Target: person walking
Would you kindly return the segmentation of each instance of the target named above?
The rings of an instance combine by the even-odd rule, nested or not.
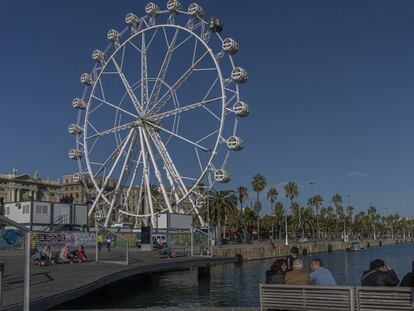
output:
[[[370,262],[369,270],[365,271],[362,275],[361,280],[361,286],[396,286],[399,284],[399,280],[395,272],[386,265],[384,261],[380,259],[375,260]]]
[[[106,238],[106,246],[109,253],[111,250],[112,239],[111,239],[110,235],[107,235]]]
[[[403,278],[400,284],[400,287],[414,287],[414,260],[412,263],[412,271],[407,273]]]
[[[293,270],[286,273],[284,280],[284,283],[290,285],[311,285],[312,283],[309,274],[303,270],[303,261],[300,259],[295,259],[293,262]]]
[[[100,233],[97,238],[98,250],[99,251],[103,250],[102,249],[103,244],[104,242],[103,237]]]
[[[327,269],[323,267],[323,263],[321,259],[317,258],[316,258],[311,261],[311,262],[310,266],[312,271],[310,274],[310,279],[311,277],[312,284],[317,285],[337,285],[337,284],[331,272]]]

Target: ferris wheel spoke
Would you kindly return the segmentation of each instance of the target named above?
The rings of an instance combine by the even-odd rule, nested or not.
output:
[[[101,166],[97,172],[95,173],[93,177],[95,179],[103,170],[105,173],[106,168],[110,162],[111,163],[114,160],[118,153],[118,152],[122,147],[125,143],[128,137],[128,136],[124,138],[124,139],[118,146],[104,162],[103,164],[98,164]]]
[[[131,142],[129,145],[127,153],[118,180],[117,184],[114,190],[114,194],[112,198],[111,202],[106,218],[105,223],[105,227],[107,227],[112,217],[112,213],[115,203],[118,201],[119,197],[119,192],[120,188],[124,183],[124,176],[129,173],[129,170],[127,170],[128,164],[130,160],[131,153],[133,149],[134,143],[136,136],[136,131],[134,130],[132,135]]]
[[[138,114],[142,115],[142,107],[138,100],[129,83],[118,64],[114,58],[112,58],[112,62],[113,62],[120,78],[128,94],[138,113]]]
[[[95,133],[97,134],[94,134],[85,138],[86,139],[88,140],[92,138],[105,136],[106,135],[121,131],[127,129],[132,128],[135,124],[136,126],[136,121],[114,127],[110,129],[98,132]]]
[[[138,115],[134,114],[119,107],[107,101],[100,98],[95,95],[91,95],[91,97],[115,109],[131,116],[135,118],[138,118]]]
[[[148,103],[148,107],[150,107],[155,103],[157,102],[161,88],[171,60],[178,35],[179,31],[179,28],[177,28],[174,34],[174,36],[170,44],[168,41],[167,35],[164,27],[163,29],[168,49],[165,56],[159,72],[154,86],[151,92],[150,98]]]
[[[168,196],[166,192],[165,187],[162,181],[161,173],[156,162],[155,158],[153,154],[152,148],[149,142],[145,129],[142,130],[142,136],[143,134],[144,141],[147,147],[148,153],[150,157],[154,169],[154,173],[157,179],[160,186],[161,192],[163,196],[165,202],[170,213],[172,213],[173,212]]]
[[[161,110],[162,108],[170,99],[182,85],[191,75],[199,64],[209,53],[209,51],[206,51],[199,59],[190,66],[187,70],[174,84],[171,88],[167,90],[165,94],[163,95],[159,101],[155,103],[153,107],[149,110],[149,114],[153,111],[157,112]]]
[[[168,117],[172,116],[188,111],[201,107],[207,108],[204,106],[207,106],[206,105],[223,99],[223,97],[217,97],[212,99],[206,100],[185,106],[174,109],[170,111],[165,112],[153,115],[151,118],[153,120],[159,120]],[[213,116],[217,117],[214,113]],[[209,109],[210,113],[213,113],[210,111]]]
[[[191,34],[187,37],[177,45],[173,48],[173,52],[174,51],[184,44],[186,42],[192,38],[193,38],[193,34],[192,36]]]
[[[177,134],[160,126],[156,124],[146,120],[145,123],[147,123],[152,126],[161,130],[179,139],[195,146],[206,152],[211,152],[212,150],[203,146],[199,145],[199,144],[192,141],[191,140]]]
[[[199,143],[218,133],[219,131],[219,129],[216,130],[202,138],[196,141],[196,143]]]
[[[141,96],[142,110],[145,110],[145,108],[148,103],[148,82],[147,61],[147,50],[145,37],[145,33],[143,31],[142,35],[141,48],[142,49],[141,56]]]
[[[123,144],[118,153],[114,163],[105,179],[91,208],[88,214],[89,218],[91,216],[103,193],[106,187],[106,186],[115,170],[116,167],[120,159],[121,158],[126,147],[129,144],[134,132],[134,128],[133,130],[132,128],[128,135],[125,143]]]

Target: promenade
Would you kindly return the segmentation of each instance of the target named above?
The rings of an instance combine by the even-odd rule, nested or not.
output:
[[[158,252],[143,252],[133,248],[129,254],[129,265],[121,264],[125,257],[125,251],[115,250],[108,252],[104,249],[100,254],[99,260],[115,261],[120,263],[98,261],[80,264],[61,264],[53,266],[43,266],[31,265],[31,278],[30,282],[31,310],[45,310],[88,293],[108,284],[136,275],[155,272],[167,272],[220,263],[234,262],[236,258],[222,257],[183,257],[170,260],[160,257]],[[23,298],[23,269],[24,257],[22,251],[1,251],[0,256],[0,261],[5,263],[5,272],[3,292],[3,310],[21,310]],[[93,259],[94,253],[88,253],[89,257]]]

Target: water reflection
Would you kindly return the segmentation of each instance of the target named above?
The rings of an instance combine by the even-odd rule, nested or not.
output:
[[[259,295],[258,284],[264,281],[266,271],[271,264],[272,260],[257,261],[245,262],[241,265],[229,264],[212,267],[210,278],[198,278],[197,270],[191,270],[161,274],[155,274],[151,277],[142,277],[118,284],[117,287],[99,291],[65,305],[62,309],[76,308],[80,309],[105,308],[124,308],[157,306],[170,307],[218,307],[259,306]],[[330,269],[340,285],[360,284],[360,276],[368,267],[371,260],[378,258],[382,259],[396,270],[397,274],[400,278],[411,269],[411,262],[414,258],[414,244],[403,244],[369,249],[364,252],[355,253],[343,252],[318,254],[314,255],[322,259],[326,268]],[[307,268],[312,257],[310,255],[304,258]]]

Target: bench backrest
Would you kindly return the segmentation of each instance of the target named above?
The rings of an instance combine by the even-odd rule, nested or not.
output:
[[[270,309],[285,310],[327,310],[343,311],[354,310],[354,299],[352,286],[314,286],[310,285],[306,286],[266,284],[261,284],[260,289],[261,309],[264,310]]]
[[[403,287],[355,287],[355,293],[357,305],[357,311],[379,311],[377,310],[386,311],[393,311],[414,310],[413,305],[413,297],[411,288]]]
[[[260,292],[261,310],[273,309],[280,310],[311,310],[360,311],[397,311],[414,310],[413,299],[413,291],[411,288],[389,287],[372,287],[350,286],[340,286],[292,285],[260,284]]]

